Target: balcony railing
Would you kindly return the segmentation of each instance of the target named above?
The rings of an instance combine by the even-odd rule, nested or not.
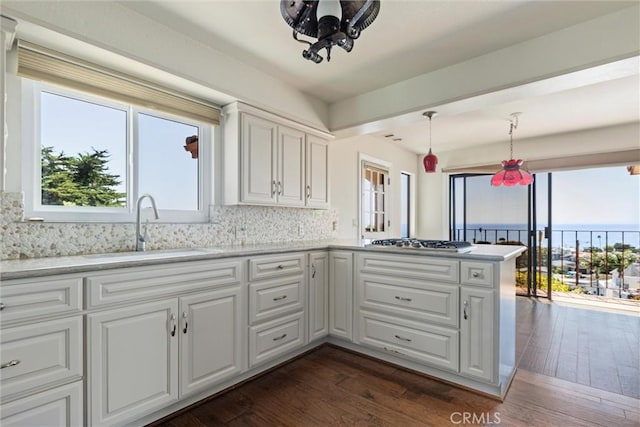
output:
[[[633,296],[640,287],[640,279],[636,271],[630,276],[625,277],[625,270],[640,256],[640,230],[551,230],[551,245],[553,280],[572,288],[579,287],[588,289],[588,293],[599,295],[611,292],[606,289],[613,289],[621,297],[626,295]],[[453,240],[465,240],[480,244],[513,243],[518,242],[526,246],[528,239],[527,229],[499,228],[489,228],[479,227],[453,230]],[[548,243],[544,237],[544,230],[535,230],[532,236],[541,252],[539,257],[545,265],[541,268],[546,272],[546,254]],[[627,249],[631,249],[632,255],[624,254]]]

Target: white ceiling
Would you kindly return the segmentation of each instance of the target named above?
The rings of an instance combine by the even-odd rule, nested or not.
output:
[[[302,58],[303,45],[291,39],[291,30],[281,17],[278,0],[248,1],[189,1],[160,0],[156,1],[124,1],[123,5],[132,9],[276,77],[285,82],[330,104],[351,97],[457,63],[631,6],[637,2],[597,1],[414,1],[382,0],[379,16],[356,41],[352,52],[347,53],[338,48],[334,49],[331,62],[313,63]],[[533,97],[525,94],[519,99],[505,103],[486,104],[476,110],[455,114],[442,114],[433,119],[433,149],[445,146],[447,150],[508,139],[508,116],[515,111],[524,112],[516,136],[523,138],[638,121],[640,116],[638,71],[632,76],[604,81]],[[427,134],[428,122],[415,120],[413,125],[394,126],[376,133],[382,139],[390,132],[403,140],[396,143],[411,151],[424,154],[428,146]]]

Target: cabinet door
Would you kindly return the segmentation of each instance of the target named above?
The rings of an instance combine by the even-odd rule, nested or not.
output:
[[[242,368],[242,346],[245,328],[242,324],[241,290],[240,285],[221,289],[180,298],[180,321],[179,325],[181,366],[180,393],[181,397],[223,381],[241,372]]]
[[[319,208],[329,208],[328,161],[328,145],[326,141],[311,135],[307,135],[306,148],[306,205],[310,207]]]
[[[353,254],[350,252],[336,251],[330,253],[329,261],[330,309],[330,335],[352,339],[353,309]]]
[[[321,253],[310,253],[309,258],[309,302],[308,306],[309,318],[309,342],[321,338],[328,334],[329,326],[329,313],[328,309],[329,295],[329,266],[328,253],[323,252]]]
[[[494,354],[498,354],[494,348],[494,290],[461,287],[461,322],[460,369],[461,373],[491,382],[495,382],[494,373]]]
[[[178,399],[178,334],[177,325],[178,299],[167,300],[119,309],[115,309],[93,314],[87,316],[89,336],[88,357],[88,389],[90,393],[89,418],[94,425],[124,424],[152,411],[162,408]]]
[[[83,393],[82,380],[58,387],[44,392],[39,393],[2,405],[0,424],[4,427],[32,427],[36,426],[43,427],[47,426],[56,427],[71,427],[83,425]]]
[[[246,203],[275,204],[277,199],[277,156],[277,125],[272,122],[243,113],[242,118],[241,153],[242,164],[241,173],[241,201]]]
[[[305,133],[280,125],[278,135],[278,177],[277,182],[278,204],[290,206],[304,206],[305,202],[305,194],[304,185],[305,175],[304,171],[305,167]]]

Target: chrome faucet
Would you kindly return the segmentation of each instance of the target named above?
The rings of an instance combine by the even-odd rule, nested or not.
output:
[[[141,236],[140,230],[141,226],[141,217],[140,213],[141,209],[141,204],[142,200],[146,197],[150,199],[154,213],[155,219],[159,219],[158,211],[156,205],[155,201],[151,195],[145,193],[139,197],[137,201],[136,224],[136,251],[145,251],[146,247],[146,243],[148,239],[147,228],[146,224],[144,228],[144,232]]]

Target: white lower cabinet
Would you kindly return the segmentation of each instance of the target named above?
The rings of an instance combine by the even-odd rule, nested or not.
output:
[[[228,379],[242,372],[242,336],[244,338],[242,318],[243,311],[240,285],[192,295],[180,298],[180,358],[181,362],[180,377],[180,397],[204,389]]]
[[[83,386],[81,381],[72,383],[39,393],[2,405],[0,424],[4,427],[49,427],[59,427],[63,426],[74,427],[83,425]]]
[[[88,315],[88,327],[92,346],[89,350],[90,419],[93,425],[103,425],[124,424],[163,407],[189,394],[204,389],[242,372],[241,346],[242,332],[241,289],[239,285],[191,295],[105,311]]]
[[[88,372],[90,399],[90,419],[92,425],[107,425],[122,424],[134,420],[140,416],[178,400],[178,298],[166,300],[106,311],[88,315],[89,342],[93,345],[89,348],[88,365]]]
[[[329,255],[329,307],[330,313],[329,334],[335,336],[351,340],[353,337],[353,253],[345,251],[331,251]]]
[[[462,286],[461,291],[461,299],[462,311],[460,333],[460,373],[491,382],[496,381],[494,366],[495,362],[494,351],[495,346],[494,339],[494,319],[495,315],[494,304],[495,295],[493,290],[473,288]]]
[[[309,254],[309,262],[308,281],[309,285],[308,324],[308,329],[309,341],[320,339],[328,335],[329,327],[329,256],[327,252],[315,252]]]

